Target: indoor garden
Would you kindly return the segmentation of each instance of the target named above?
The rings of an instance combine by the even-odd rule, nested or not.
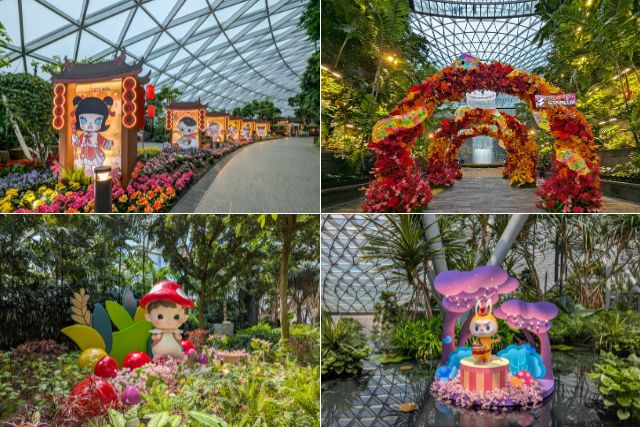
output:
[[[1,257],[0,316],[4,326],[0,341],[0,423],[18,426],[274,426],[319,426],[320,385],[319,358],[319,313],[318,217],[300,215],[208,216],[146,215],[142,216],[17,215],[0,218]]]
[[[322,425],[501,425],[508,426],[597,425],[609,426],[636,425],[640,422],[640,287],[638,281],[640,253],[640,218],[636,215],[403,215],[331,214],[322,216],[321,260],[322,264]]]
[[[640,207],[638,180],[640,129],[640,73],[638,69],[640,38],[640,12],[636,3],[613,0],[542,0],[487,3],[479,0],[463,2],[421,0],[412,2],[327,0],[323,2],[322,83],[323,211],[409,212],[413,211],[454,212],[637,212]],[[487,195],[494,196],[494,206],[487,207]]]
[[[135,1],[95,1],[82,7],[72,2],[45,1],[24,6],[17,0],[0,3],[0,213],[97,213],[234,212],[230,206],[221,207],[214,200],[229,200],[242,212],[316,212],[318,178],[307,165],[317,165],[319,107],[319,1],[285,2],[271,7],[264,3],[222,0],[214,8],[202,1],[168,4],[163,0],[151,0],[142,5]],[[105,173],[102,168],[111,168],[111,207],[96,202],[96,169]],[[275,204],[264,207],[263,201],[232,188],[224,179],[212,182],[224,166],[231,182],[254,188]],[[289,154],[291,180],[263,179],[277,169],[284,150]],[[291,209],[278,191],[287,185],[282,194],[301,193],[310,207]],[[254,182],[264,183],[264,188],[256,188]],[[263,162],[247,162],[249,157]]]

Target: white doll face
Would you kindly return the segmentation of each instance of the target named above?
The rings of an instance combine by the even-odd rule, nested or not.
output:
[[[98,132],[102,127],[104,119],[103,115],[96,114],[86,113],[79,115],[79,127],[82,131],[89,132]]]
[[[183,136],[196,133],[196,125],[192,126],[189,126],[183,122],[178,123],[178,130],[182,136]]]
[[[177,305],[174,307],[156,306],[145,315],[145,318],[152,323],[155,328],[168,330],[180,328],[188,319],[188,315],[182,306]]]
[[[483,320],[477,319],[471,321],[470,326],[470,331],[473,336],[481,337],[485,337],[495,335],[497,332],[498,326],[496,322],[490,319]]]

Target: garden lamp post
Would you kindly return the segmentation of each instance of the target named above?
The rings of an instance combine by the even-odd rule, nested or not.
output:
[[[112,170],[110,166],[101,166],[94,169],[94,181],[95,213],[112,213]]]

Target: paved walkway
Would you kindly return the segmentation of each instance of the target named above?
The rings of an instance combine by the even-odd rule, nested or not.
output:
[[[320,206],[320,180],[319,176],[320,152],[318,146],[313,144],[313,138],[287,138],[256,143],[245,147],[220,160],[177,204],[171,212],[226,213],[318,213]]]
[[[509,186],[507,180],[501,178],[501,168],[463,168],[464,177],[456,182],[453,186],[435,195],[428,205],[426,212],[443,213],[542,213],[547,212],[535,206],[537,198],[534,188],[526,188],[520,189]],[[612,213],[640,212],[640,205],[608,197],[603,197],[604,211]],[[330,207],[323,207],[323,212],[337,212],[341,213],[354,212],[360,212],[364,196]]]

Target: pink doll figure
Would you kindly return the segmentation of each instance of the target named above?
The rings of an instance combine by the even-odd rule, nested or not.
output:
[[[113,104],[113,99],[108,96],[103,99],[95,97],[82,98],[77,96],[72,100],[75,107],[75,118],[76,120],[75,131],[72,136],[72,146],[80,148],[80,153],[79,160],[87,176],[92,176],[93,172],[93,168],[103,165],[106,157],[103,150],[109,150],[113,145],[113,141],[108,140],[101,135],[101,132],[105,132],[109,127],[106,122],[110,115],[110,108]],[[82,130],[82,135],[78,136],[77,131]]]
[[[155,284],[148,294],[144,295],[140,301],[140,307],[147,310],[145,317],[155,327],[150,330],[152,342],[151,347],[154,356],[180,356],[183,352],[181,344],[183,330],[179,329],[188,319],[187,309],[194,308],[194,303],[184,292],[178,283],[168,280],[164,280]]]

